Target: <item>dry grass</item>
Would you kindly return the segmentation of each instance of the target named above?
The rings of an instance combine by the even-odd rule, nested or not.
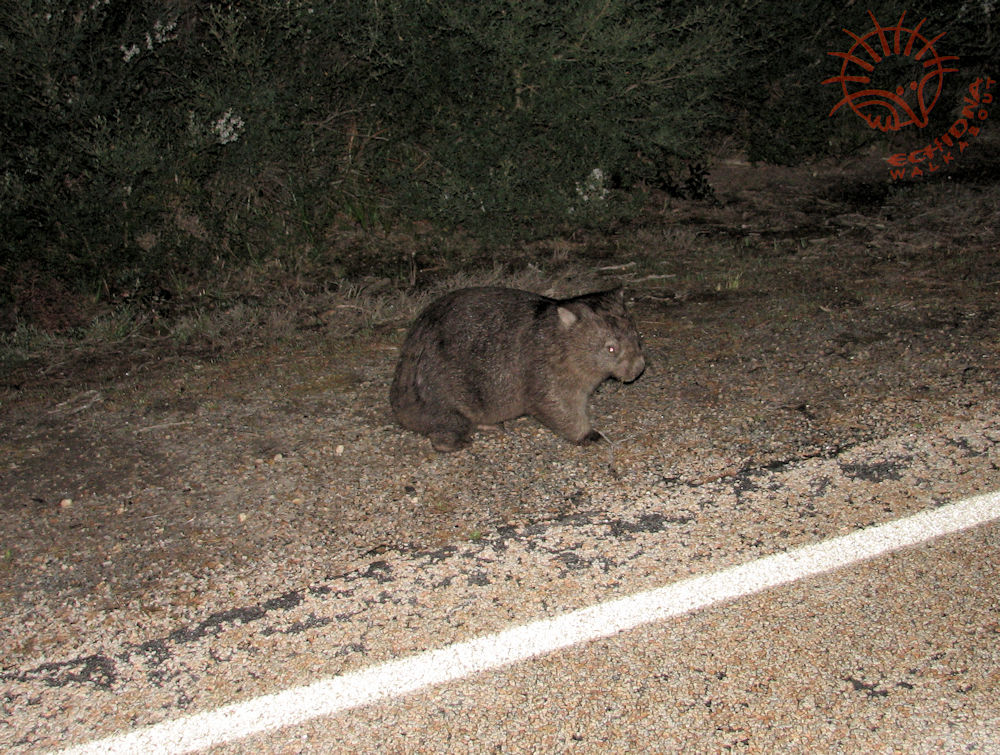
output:
[[[935,271],[945,269],[976,281],[991,275],[981,250],[999,246],[1000,209],[994,186],[955,180],[888,188],[879,164],[856,166],[850,174],[836,164],[795,169],[755,168],[731,163],[721,165],[712,178],[722,204],[660,198],[634,223],[611,235],[578,233],[508,249],[489,249],[461,234],[441,235],[428,228],[330,239],[326,255],[310,249],[239,268],[214,270],[201,280],[177,279],[169,296],[144,300],[72,301],[67,292],[42,297],[34,317],[13,317],[13,325],[0,335],[0,370],[6,392],[51,381],[94,380],[118,367],[123,354],[142,352],[148,359],[200,357],[257,349],[318,334],[333,340],[395,334],[434,298],[447,291],[467,286],[505,285],[560,297],[625,283],[635,297],[661,302],[766,295],[778,277],[808,293],[816,287],[817,277],[842,277],[877,263],[891,264],[891,275],[905,275],[932,288]],[[834,258],[843,249],[840,262],[811,265],[808,260]],[[75,328],[58,325],[79,320]]]

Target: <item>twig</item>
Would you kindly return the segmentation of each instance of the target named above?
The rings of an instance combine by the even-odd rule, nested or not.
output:
[[[49,414],[57,414],[64,411],[68,414],[76,414],[89,408],[99,401],[103,400],[101,393],[96,390],[89,390],[72,398],[57,404],[54,408],[49,411]],[[82,399],[88,399],[86,402],[72,409],[66,409],[67,405]]]
[[[667,279],[673,279],[679,277],[675,274],[652,274],[633,280],[632,284],[640,283],[645,281]]]
[[[637,266],[635,262],[630,262],[625,264],[607,266],[596,268],[600,272],[608,272],[618,270],[623,270]]]

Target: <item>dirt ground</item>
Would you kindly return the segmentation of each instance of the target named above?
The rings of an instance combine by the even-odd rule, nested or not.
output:
[[[801,168],[756,167],[730,160],[710,175],[719,203],[661,198],[636,222],[609,236],[565,239],[531,247],[555,274],[535,290],[562,296],[623,282],[645,342],[650,366],[634,385],[606,383],[591,400],[596,425],[611,441],[596,447],[574,448],[526,418],[509,424],[505,434],[480,434],[469,449],[450,455],[434,454],[427,441],[393,425],[385,397],[408,317],[343,338],[328,330],[306,330],[255,349],[208,357],[140,343],[108,360],[84,355],[41,378],[24,368],[2,377],[0,431],[0,606],[11,627],[41,616],[6,651],[12,665],[50,642],[44,625],[68,606],[98,614],[138,608],[160,618],[192,613],[233,574],[254,584],[259,595],[279,595],[377,561],[388,550],[429,551],[519,525],[571,518],[644,486],[693,486],[725,478],[751,486],[755,471],[834,454],[870,439],[974,416],[1000,386],[1000,189],[996,164],[969,152],[948,178],[894,185],[879,158]],[[892,475],[892,460],[874,460],[857,474]]]

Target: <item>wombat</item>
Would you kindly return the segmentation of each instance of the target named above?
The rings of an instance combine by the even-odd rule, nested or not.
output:
[[[583,445],[604,438],[592,428],[587,408],[588,397],[603,380],[612,376],[626,383],[635,380],[645,369],[640,336],[626,308],[621,288],[560,300],[510,288],[468,288],[452,292],[434,301],[418,316],[404,342],[388,398],[400,425],[429,437],[436,451],[454,451],[466,446],[475,428],[485,428],[528,414],[570,442]]]

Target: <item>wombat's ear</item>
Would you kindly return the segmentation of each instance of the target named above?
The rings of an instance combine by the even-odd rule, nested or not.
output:
[[[564,327],[569,327],[576,323],[579,319],[578,315],[568,308],[560,305],[557,309],[561,325]]]

